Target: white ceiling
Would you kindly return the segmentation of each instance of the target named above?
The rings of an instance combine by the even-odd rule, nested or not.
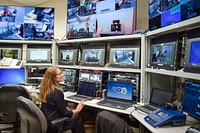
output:
[[[50,1],[52,0],[7,0],[12,2],[19,3],[20,5],[31,6],[32,6],[44,3],[45,2]]]

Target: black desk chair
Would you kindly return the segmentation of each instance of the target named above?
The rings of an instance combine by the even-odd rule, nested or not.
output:
[[[118,116],[110,112],[106,111],[101,111],[103,112],[98,113],[96,118],[95,127],[95,133],[133,133],[133,131],[129,125],[122,119]]]
[[[21,96],[19,96],[16,101],[17,109],[20,115],[21,127],[21,133],[47,133],[47,122],[45,117],[41,110],[30,100]],[[63,133],[63,123],[69,120],[67,117],[63,117],[55,120],[51,122],[53,125],[57,125],[58,127],[58,133]]]
[[[20,122],[19,121],[19,114],[17,113],[16,106],[15,101],[16,103],[16,98],[19,96],[23,96],[27,98],[30,98],[30,95],[26,88],[22,86],[18,85],[13,85],[9,84],[11,85],[4,85],[0,86],[0,132],[3,131],[16,132],[18,131]]]

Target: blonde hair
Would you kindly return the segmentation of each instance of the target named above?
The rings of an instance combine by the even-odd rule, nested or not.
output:
[[[46,102],[47,97],[50,93],[54,91],[54,89],[57,89],[62,91],[62,89],[63,88],[59,87],[59,83],[60,82],[56,81],[57,71],[59,68],[55,66],[50,67],[48,68],[43,76],[43,78],[40,84],[40,88],[39,99],[41,102]]]

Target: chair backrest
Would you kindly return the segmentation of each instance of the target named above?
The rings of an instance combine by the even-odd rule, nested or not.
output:
[[[21,127],[21,133],[46,133],[47,131],[47,122],[45,117],[41,110],[30,100],[24,97],[20,96],[18,97],[17,98],[16,103],[17,107],[17,111],[18,111],[20,115]]]
[[[101,111],[103,112],[98,113],[96,118],[95,127],[95,133],[133,133],[132,129],[130,127],[123,119],[116,115],[110,112],[106,111]]]
[[[5,118],[4,117],[5,121],[10,121],[11,123],[15,123],[17,120],[17,113],[16,106],[15,101],[16,103],[16,98],[19,96],[23,96],[27,98],[30,98],[30,95],[26,88],[20,85],[3,85],[1,86],[0,87],[0,112],[3,112],[7,114]]]

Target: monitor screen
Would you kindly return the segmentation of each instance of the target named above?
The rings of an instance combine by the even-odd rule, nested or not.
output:
[[[189,63],[192,64],[199,64],[200,66],[200,39],[199,41],[195,41],[191,42],[190,55]]]
[[[100,73],[91,73],[90,76],[90,81],[93,81],[98,82],[99,81],[100,83],[102,76],[102,74]]]
[[[21,60],[22,59],[21,54],[22,56],[21,49],[22,48],[0,48],[0,59],[5,58],[3,57],[9,58]]]
[[[103,66],[104,64],[105,53],[105,49],[83,49],[82,54],[82,55],[81,65],[96,65]]]
[[[81,71],[79,78],[80,81],[89,81],[90,77],[90,73],[82,73]]]
[[[113,35],[122,35],[131,34],[135,31],[136,25],[136,0],[101,0],[87,1],[81,0],[83,1],[77,1],[71,2],[71,0],[68,0],[67,19],[67,37],[68,39],[79,38],[86,38],[99,37]],[[116,25],[113,23],[116,19],[119,23]],[[112,29],[114,28],[118,29],[117,31]],[[116,27],[120,27],[121,28],[116,28]]]
[[[186,80],[184,87],[184,91],[182,105],[182,110],[185,114],[186,113],[191,116],[199,120],[200,120],[200,85],[199,83],[195,83],[187,81]]]
[[[9,40],[49,40],[53,39],[54,33],[54,8],[39,7],[21,6],[0,6],[0,30],[0,39]]]
[[[68,49],[67,51],[67,49],[65,50],[61,49],[63,50],[59,50],[59,64],[70,64],[70,65],[74,64],[75,66],[77,59],[77,50]]]
[[[35,63],[39,62],[50,63],[51,61],[51,55],[50,57],[51,53],[50,51],[52,50],[48,49],[36,48],[37,49],[33,48],[34,49],[30,48],[28,49],[28,53],[27,56],[28,54],[27,61],[28,62],[34,62],[32,63],[36,62]]]
[[[189,19],[200,15],[200,4],[198,0],[159,0],[149,0],[149,28],[150,30],[154,30],[160,28],[176,23]]]
[[[132,100],[133,94],[133,85],[132,83],[118,82],[112,81],[108,81],[107,84],[107,97],[119,99],[126,100]]]
[[[188,39],[186,45],[184,65],[184,71],[189,72],[196,72],[200,73],[200,38],[190,38],[192,39]]]
[[[25,69],[23,68],[19,69],[21,68],[0,68],[0,83],[1,85],[6,84],[25,84]]]
[[[150,66],[152,66],[156,68],[163,69],[169,69],[174,70],[178,69],[178,52],[175,52],[177,48],[177,43],[175,42],[168,42],[164,43],[154,44],[151,45],[150,58]]]
[[[139,61],[140,53],[139,48],[111,48],[110,51],[110,55],[109,62],[110,66],[114,66],[115,65],[121,67],[139,67]]]
[[[165,103],[171,103],[173,99],[173,93],[169,91],[161,90],[162,89],[153,88],[151,94],[150,103],[154,104],[158,106],[161,106]]]

